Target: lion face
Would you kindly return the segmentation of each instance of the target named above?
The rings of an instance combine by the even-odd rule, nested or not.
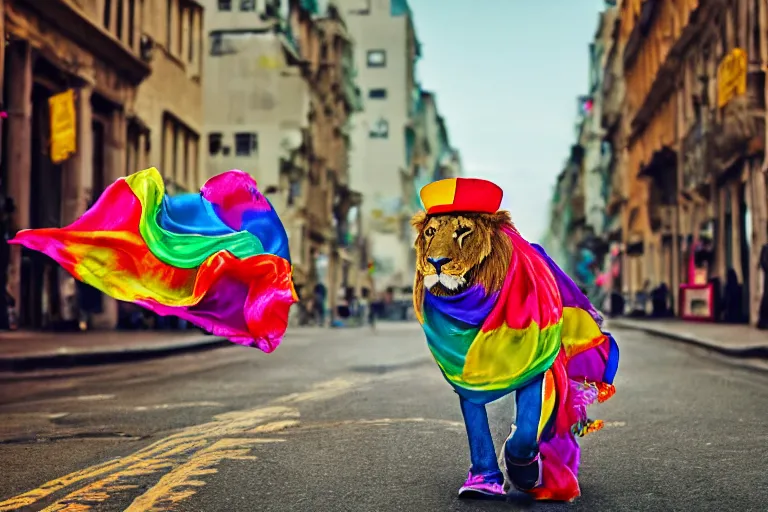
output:
[[[511,244],[508,237],[502,233],[501,227],[512,225],[509,212],[501,211],[494,214],[445,214],[428,216],[422,211],[414,216],[412,223],[417,232],[417,238],[415,243],[416,255],[416,274],[414,293],[422,295],[413,299],[421,299],[425,290],[436,295],[453,295],[476,283],[483,284],[489,292],[500,289],[505,277],[511,254]]]

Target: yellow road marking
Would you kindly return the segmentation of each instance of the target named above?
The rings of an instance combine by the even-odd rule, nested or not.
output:
[[[296,420],[284,420],[269,423],[262,425],[256,427],[247,431],[248,434],[257,434],[272,433],[277,432],[300,425],[300,422]]]
[[[257,458],[249,455],[251,444],[282,441],[283,440],[253,439],[224,439],[217,442],[210,447],[197,453],[187,462],[174,469],[162,477],[156,485],[140,496],[127,508],[124,512],[150,512],[167,510],[174,505],[196,493],[194,488],[204,486],[206,482],[195,478],[218,472],[215,466],[225,459],[236,460],[251,460]]]
[[[215,416],[213,421],[204,424],[192,426],[156,442],[128,456],[92,466],[50,481],[37,488],[0,502],[0,512],[9,511],[31,505],[75,484],[98,478],[103,479],[93,484],[84,486],[51,505],[47,510],[60,511],[66,510],[71,512],[89,510],[89,503],[105,502],[113,492],[126,489],[122,476],[137,477],[177,466],[179,462],[173,459],[187,457],[211,445],[211,438],[235,437],[248,434],[250,430],[271,420],[283,420],[289,418],[298,418],[299,410],[285,405],[272,405],[244,411],[235,411]],[[371,378],[335,379],[317,384],[307,391],[288,395],[274,400],[272,404],[297,404],[334,398],[375,379]],[[85,495],[78,498],[80,491],[86,491]]]

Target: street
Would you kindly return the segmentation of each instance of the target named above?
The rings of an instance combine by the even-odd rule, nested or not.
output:
[[[594,511],[639,510],[764,510],[768,495],[768,373],[736,366],[705,351],[633,331],[615,331],[622,353],[615,398],[597,408],[595,417],[605,419],[606,429],[582,440],[581,497],[573,504],[531,504],[524,497],[513,497],[507,502],[458,501],[456,495],[468,468],[468,450],[457,399],[435,366],[417,324],[382,324],[375,336],[367,329],[294,329],[273,355],[236,346],[142,362],[0,375],[0,510],[101,511],[348,511],[590,510]],[[513,416],[513,400],[508,397],[489,407],[493,431],[500,444]]]

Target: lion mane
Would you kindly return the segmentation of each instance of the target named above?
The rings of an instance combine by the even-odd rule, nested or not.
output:
[[[490,293],[501,289],[505,279],[511,258],[512,246],[511,240],[501,229],[505,227],[515,230],[509,211],[502,210],[492,214],[459,213],[428,215],[422,211],[414,215],[411,222],[417,233],[415,242],[416,266],[413,294],[415,313],[420,316],[425,293],[443,296],[456,294],[473,285],[480,284]],[[439,273],[434,261],[442,262]]]

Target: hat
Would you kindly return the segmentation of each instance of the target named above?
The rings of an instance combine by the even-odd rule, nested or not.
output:
[[[484,179],[458,177],[436,181],[428,184],[421,189],[420,196],[427,214],[437,214],[458,212],[477,213],[494,213],[499,210],[503,194],[502,188],[493,183]]]

